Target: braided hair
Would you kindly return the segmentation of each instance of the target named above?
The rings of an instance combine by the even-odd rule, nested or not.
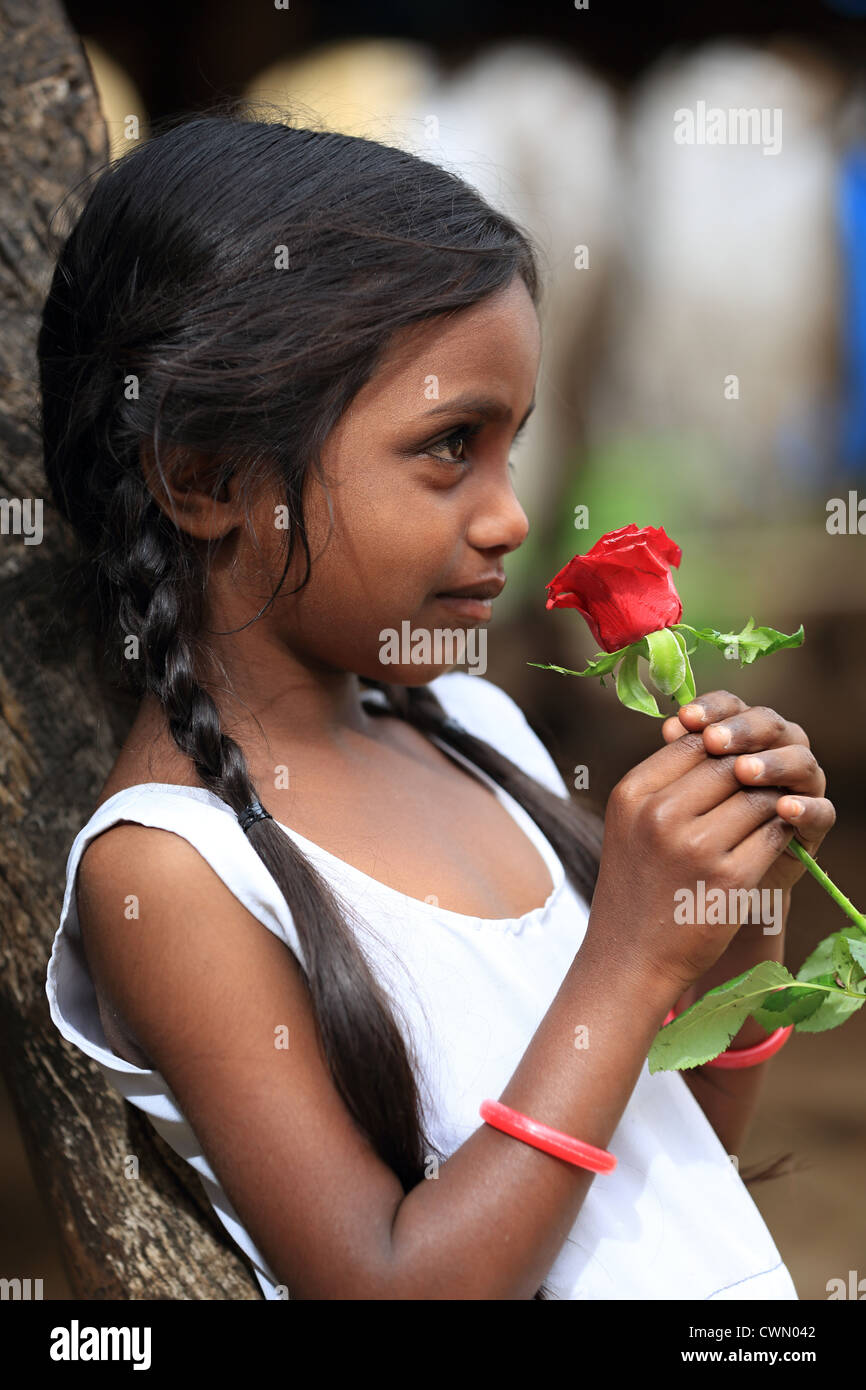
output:
[[[77,550],[62,588],[92,632],[102,675],[137,700],[153,694],[163,708],[171,736],[203,784],[239,814],[260,798],[241,746],[223,730],[217,705],[207,687],[215,662],[203,632],[208,558],[158,505],[143,476],[142,442],[160,458],[160,442],[208,452],[217,462],[216,489],[237,471],[245,488],[274,469],[291,519],[283,581],[298,544],[312,572],[302,500],[304,480],[335,423],[369,377],[397,328],[478,303],[520,276],[536,303],[540,288],[530,239],[454,174],[406,152],[365,139],[252,116],[227,105],[159,128],[148,141],[101,170],[58,257],[37,340],[45,468],[54,503],[73,531]],[[315,1017],[333,1082],[358,1126],[408,1191],[423,1179],[430,1154],[443,1159],[425,1133],[416,1058],[329,885],[274,819],[250,823],[247,838],[281,889],[302,943]],[[489,744],[450,722],[432,689],[370,681],[387,696],[387,710],[465,755],[518,801],[550,840],[575,888],[590,902],[599,868],[601,818],[536,781]],[[289,272],[274,274],[274,247],[287,251]]]

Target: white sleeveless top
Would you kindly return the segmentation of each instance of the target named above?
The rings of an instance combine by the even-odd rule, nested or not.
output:
[[[485,781],[541,853],[554,883],[546,903],[517,919],[485,919],[460,914],[386,886],[282,826],[362,920],[365,954],[389,990],[400,1026],[411,1029],[428,1137],[448,1157],[481,1125],[480,1102],[499,1098],[556,994],[586,931],[589,905],[573,889],[551,844],[519,804],[467,759],[436,739],[438,746]],[[545,1279],[559,1299],[798,1299],[792,1279],[749,1192],[680,1073],[650,1073],[646,1061],[608,1147],[618,1160],[614,1173],[595,1176],[575,1224]],[[63,1036],[95,1061],[118,1093],[145,1112],[160,1135],[195,1170],[221,1223],[252,1262],[266,1299],[287,1297],[230,1203],[163,1076],[116,1056],[105,1039],[92,982],[82,954],[74,888],[78,863],[89,841],[120,819],[163,828],[187,838],[245,907],[304,963],[304,955],[288,905],[227,804],[203,788],[147,783],[121,790],[102,804],[78,833],[69,852],[63,907],[47,970],[46,989],[52,1020]],[[485,677],[450,671],[430,683],[449,715],[562,797],[570,794],[551,757],[512,698]],[[367,689],[364,699],[385,699],[382,691]]]

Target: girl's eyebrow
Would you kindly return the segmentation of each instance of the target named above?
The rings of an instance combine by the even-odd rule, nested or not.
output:
[[[508,421],[512,413],[508,405],[496,397],[480,396],[466,394],[441,403],[427,412],[425,417],[468,410],[479,414],[491,421]],[[535,407],[536,401],[534,397],[517,428],[522,429]]]

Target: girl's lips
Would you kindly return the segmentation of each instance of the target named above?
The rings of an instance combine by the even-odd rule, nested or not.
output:
[[[446,595],[434,595],[434,602],[443,605],[458,616],[471,620],[484,621],[489,620],[492,616],[492,600],[488,599],[457,597]]]

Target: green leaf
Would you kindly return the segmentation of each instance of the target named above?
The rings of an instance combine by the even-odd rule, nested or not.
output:
[[[804,641],[804,629],[802,623],[795,633],[789,635],[768,627],[758,627],[741,635],[740,646],[746,645],[747,653],[740,665],[749,664],[759,656],[768,655],[777,650],[801,646]]]
[[[612,671],[617,664],[630,648],[627,646],[612,653],[599,652],[589,661],[587,667],[581,671],[570,670],[557,665],[542,663],[528,662],[529,665],[551,670],[564,674],[573,675],[581,677],[594,676],[602,676]]]
[[[597,653],[595,657],[590,659],[584,671],[578,674],[586,676],[601,676],[612,671],[618,663],[631,648],[627,646],[612,653]]]
[[[826,1031],[841,1025],[866,1002],[866,996],[854,997],[837,989],[831,989],[825,996],[820,1007],[810,1016],[795,1024],[796,1032],[815,1032]]]
[[[711,628],[695,629],[686,624],[677,625],[680,630],[690,632],[699,640],[726,652],[735,643],[740,659],[740,667],[753,663],[758,657],[768,655],[777,650],[801,646],[804,641],[804,631],[802,623],[795,633],[789,635],[768,627],[755,627],[751,617],[740,633],[723,633]]]
[[[834,969],[844,987],[849,989],[865,975],[863,968],[853,954],[850,941],[843,930],[835,934],[833,953],[833,961]]]
[[[697,1067],[713,1059],[725,1050],[752,1011],[761,1005],[769,994],[779,986],[795,984],[793,977],[781,963],[767,960],[760,962],[742,974],[710,990],[658,1033],[654,1039],[648,1054],[649,1072]]]
[[[696,692],[696,686],[689,659],[689,651],[695,648],[690,649],[687,645],[686,639],[682,633],[674,630],[674,635],[680,646],[683,654],[685,672],[683,682],[679,688],[673,692],[674,698],[680,706],[695,700]]]
[[[806,985],[794,985],[769,994],[762,1004],[752,1011],[751,1017],[761,1024],[769,1034],[777,1028],[794,1024],[813,1013],[820,1007],[826,996],[824,990]]]
[[[853,924],[821,940],[797,973],[797,980],[827,986],[820,1007],[794,1024],[797,1031],[812,1032],[826,1031],[841,1025],[866,1002],[866,943],[859,928]],[[848,991],[839,987],[840,978]]]
[[[638,672],[639,653],[634,645],[628,649],[617,674],[616,687],[618,698],[627,707],[646,714],[662,717],[655,700],[643,683]]]
[[[820,976],[830,974],[832,983],[832,976],[834,968],[833,959],[833,952],[836,932],[824,939],[817,945],[798,970],[796,977],[798,981],[806,981],[817,980]]]
[[[662,629],[646,635],[644,639],[648,648],[649,670],[650,679],[664,695],[673,695],[684,684],[686,671],[686,659],[676,635],[667,629]]]
[[[834,972],[820,975],[815,977],[810,983],[817,986],[824,986],[828,990],[837,990],[840,988]]]
[[[857,976],[860,980],[866,972],[866,943],[860,935],[853,936],[845,932],[850,952],[856,962],[861,968],[861,974]]]
[[[537,667],[541,669],[546,669],[555,671],[563,674],[579,676],[587,674],[587,672],[579,672],[567,669],[560,666],[545,663],[527,662],[526,664]]]
[[[675,624],[670,626],[668,630],[673,631],[678,638],[684,645],[685,652],[689,655],[697,650],[699,644],[696,640],[690,644],[685,634],[686,632],[693,633],[695,630],[686,624]]]
[[[817,945],[798,970],[796,977],[798,981],[817,981],[836,985],[835,974],[843,967],[860,979],[859,967],[866,969],[866,943],[860,930],[855,924],[850,924],[826,937]],[[847,943],[847,947],[838,944],[841,937]],[[847,949],[848,955],[838,954]]]

